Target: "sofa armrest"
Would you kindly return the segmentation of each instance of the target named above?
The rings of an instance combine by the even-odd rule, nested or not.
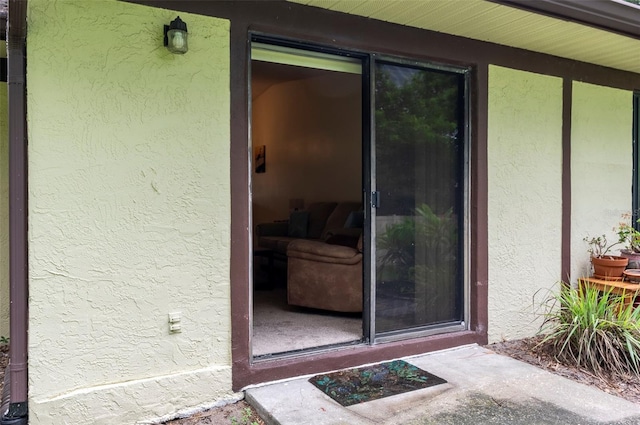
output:
[[[279,222],[261,223],[256,226],[256,233],[258,238],[262,236],[288,236],[288,222],[286,221],[284,222]]]

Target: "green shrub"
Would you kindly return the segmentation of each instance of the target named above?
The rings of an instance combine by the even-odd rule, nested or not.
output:
[[[563,285],[560,291],[551,295],[544,304],[543,321],[540,331],[543,337],[537,348],[549,349],[559,362],[584,368],[599,376],[611,374],[629,374],[640,375],[640,308],[635,308],[631,305],[624,305],[623,297],[607,292],[601,292],[591,287],[576,289]]]

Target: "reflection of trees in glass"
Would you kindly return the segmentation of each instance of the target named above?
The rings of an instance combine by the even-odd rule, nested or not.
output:
[[[382,234],[377,237],[377,246],[383,255],[378,262],[378,274],[383,278],[406,281],[427,281],[436,275],[442,275],[443,269],[448,278],[455,269],[457,246],[457,223],[451,209],[440,215],[436,215],[428,205],[424,204],[414,210],[416,215],[405,217],[398,223],[387,226]]]
[[[459,288],[456,284],[458,261],[458,222],[451,209],[437,216],[428,205],[424,204],[414,210],[414,216],[404,216],[400,222],[386,226],[385,230],[377,237],[377,247],[380,255],[377,270],[378,289],[386,288],[386,293],[380,295],[387,298],[397,296],[409,296],[413,299],[411,311],[404,311],[400,317],[379,320],[378,330],[394,329],[401,321],[406,326],[414,326],[422,324],[444,322],[462,318],[456,304],[460,295]],[[403,317],[409,312],[410,318]]]
[[[379,215],[411,215],[415,207],[423,203],[429,204],[439,212],[443,212],[456,203],[456,190],[458,186],[460,144],[462,133],[461,124],[463,75],[428,70],[411,70],[404,67],[383,64],[378,66],[376,77],[376,159],[377,189],[382,193]]]
[[[380,205],[376,211],[378,218],[389,216],[390,224],[376,236],[377,262],[377,330],[384,331],[462,319],[461,251],[462,243],[460,228],[462,214],[464,133],[464,76],[456,73],[379,64],[376,71],[375,116],[376,188],[381,194]]]

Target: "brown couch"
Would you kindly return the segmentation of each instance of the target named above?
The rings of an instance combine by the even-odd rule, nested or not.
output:
[[[310,204],[304,211],[294,212],[286,222],[263,223],[256,226],[257,247],[266,248],[283,257],[287,255],[287,247],[292,241],[300,239],[322,241],[326,240],[332,233],[349,233],[357,236],[361,231],[361,227],[348,230],[344,229],[345,224],[351,213],[360,211],[363,207],[361,202],[319,202]]]
[[[363,269],[362,236],[359,236],[356,247],[337,245],[325,242],[299,239],[291,242],[288,246],[287,252],[288,260],[288,277],[287,282],[288,304],[293,305],[319,309],[343,312],[361,312],[363,307]]]

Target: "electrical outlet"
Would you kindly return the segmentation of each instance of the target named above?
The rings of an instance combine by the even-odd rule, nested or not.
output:
[[[174,313],[169,313],[169,321],[168,319],[170,333],[180,333],[181,331],[181,313],[179,312],[172,312]]]

